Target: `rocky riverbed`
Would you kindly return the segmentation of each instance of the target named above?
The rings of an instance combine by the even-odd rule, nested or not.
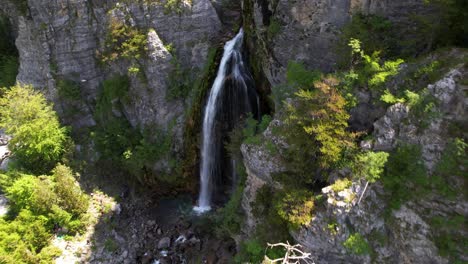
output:
[[[54,239],[54,245],[60,248],[63,252],[61,257],[55,263],[208,263],[227,263],[235,253],[235,241],[221,241],[205,231],[201,223],[203,219],[192,214],[191,198],[187,196],[181,196],[157,200],[149,195],[140,196],[136,198],[124,195],[116,200],[98,191],[92,193],[92,202],[89,211],[92,223],[85,234],[68,240],[59,236]]]

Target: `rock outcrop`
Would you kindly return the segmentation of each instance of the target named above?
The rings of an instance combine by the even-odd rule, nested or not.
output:
[[[468,214],[468,203],[461,192],[451,199],[436,192],[405,202],[397,210],[392,210],[389,204],[390,197],[388,192],[379,181],[369,185],[362,199],[358,204],[359,198],[363,193],[365,182],[354,181],[351,186],[336,192],[329,186],[322,189],[324,205],[316,207],[313,218],[310,223],[290,233],[297,242],[301,244],[316,257],[316,263],[451,263],[440,248],[441,229],[434,225],[434,219],[446,219],[465,218]],[[411,107],[400,102],[389,107],[385,115],[374,123],[373,140],[360,142],[362,148],[377,151],[392,151],[400,144],[413,144],[421,147],[421,158],[431,178],[433,172],[447,146],[450,139],[447,135],[453,122],[466,122],[468,106],[466,95],[467,86],[462,81],[467,79],[468,71],[463,64],[452,68],[436,82],[427,86],[422,96],[432,96],[436,102],[431,110],[434,115],[426,114],[422,119],[413,113]],[[247,182],[252,185],[245,188],[243,207],[247,214],[247,233],[255,226],[255,220],[250,211],[249,203],[255,200],[256,190],[264,184],[275,185],[271,177],[281,166],[281,159],[275,159],[267,152],[263,152],[259,146],[243,146],[242,149],[248,174]],[[369,246],[369,254],[355,254],[343,244],[353,234],[360,234]],[[466,237],[466,229],[457,229],[451,236]],[[464,183],[448,180],[446,184],[451,188],[456,188]],[[457,255],[463,261],[468,260],[468,256],[457,248]],[[271,134],[265,133],[267,141]]]
[[[342,1],[308,0],[291,1],[287,0],[262,0],[256,1],[251,0],[245,1],[244,10],[244,20],[248,23],[253,23],[250,38],[251,46],[255,48],[264,73],[273,86],[284,82],[284,74],[288,61],[302,61],[309,69],[317,69],[327,72],[334,70],[340,55],[337,53],[338,35],[343,26],[349,21],[354,13],[377,14],[396,22],[403,28],[409,28],[411,24],[411,15],[416,14],[426,14],[430,10],[423,0],[399,1],[346,0]]]
[[[1,0],[0,5],[0,13],[10,16],[17,31],[16,45],[18,49],[20,66],[17,81],[24,84],[29,84],[43,91],[48,99],[54,103],[55,108],[64,122],[80,129],[97,125],[94,116],[96,102],[102,89],[101,85],[104,80],[116,75],[126,75],[130,67],[137,63],[144,78],[130,74],[129,101],[123,102],[123,109],[112,109],[115,115],[126,118],[134,128],[142,130],[157,127],[164,130],[171,128],[172,139],[175,153],[181,152],[185,112],[183,99],[168,99],[169,79],[177,64],[192,76],[185,76],[195,79],[206,62],[209,48],[217,44],[222,26],[216,11],[209,0],[180,1],[173,9],[164,2],[138,1],[97,1],[91,0],[57,1],[41,0],[27,1],[28,7],[25,11],[17,10],[10,0]],[[146,55],[136,61],[132,59],[118,59],[104,64],[100,56],[105,51],[110,32],[109,26],[113,19],[129,24],[134,28],[143,29],[147,34]],[[79,86],[79,98],[72,100],[61,98],[58,83],[65,80],[70,81]]]

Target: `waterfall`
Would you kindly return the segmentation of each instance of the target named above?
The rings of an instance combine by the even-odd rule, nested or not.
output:
[[[198,206],[194,207],[195,212],[202,213],[211,210],[213,194],[216,188],[216,184],[224,174],[227,177],[235,178],[234,168],[230,168],[231,173],[226,173],[226,167],[234,167],[235,162],[230,158],[228,163],[222,161],[225,159],[224,152],[223,139],[226,135],[226,131],[233,129],[240,119],[248,113],[254,111],[258,114],[258,97],[254,87],[254,82],[252,77],[247,68],[242,55],[243,33],[241,28],[239,32],[232,40],[225,43],[224,51],[216,77],[210,92],[207,104],[204,111],[202,131],[201,161],[200,170],[200,190],[198,202]]]

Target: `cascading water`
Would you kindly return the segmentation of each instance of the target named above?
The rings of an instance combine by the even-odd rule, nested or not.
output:
[[[223,175],[228,175],[233,182],[236,176],[234,171],[235,161],[231,160],[226,164],[223,146],[223,140],[226,136],[226,132],[230,130],[238,123],[241,118],[254,111],[253,115],[258,115],[258,97],[254,85],[253,79],[247,68],[242,56],[243,32],[242,28],[236,36],[225,44],[224,51],[217,74],[209,95],[208,101],[205,108],[203,120],[200,177],[200,192],[198,202],[198,206],[193,207],[196,212],[201,213],[211,210],[213,194],[216,188],[216,184]],[[230,167],[231,173],[226,172],[226,167]]]

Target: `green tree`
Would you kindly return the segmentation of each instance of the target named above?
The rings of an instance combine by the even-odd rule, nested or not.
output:
[[[47,103],[43,95],[36,91],[30,86],[16,85],[5,91],[4,97],[0,99],[0,127],[4,128],[7,134],[12,136],[9,146],[14,156],[21,166],[30,171],[41,173],[49,171],[61,158],[65,150],[64,145],[67,139],[66,129],[60,126],[58,118],[51,105]]]
[[[385,152],[373,152],[371,151],[363,153],[357,155],[355,164],[354,169],[354,174],[359,178],[366,179],[366,184],[364,189],[358,201],[358,205],[359,204],[367,189],[369,183],[373,183],[379,179],[384,170],[385,165],[389,156],[389,154]]]
[[[73,175],[72,171],[69,167],[59,164],[54,168],[52,176],[55,182],[54,187],[54,193],[56,193],[60,207],[74,215],[79,215],[84,213],[87,211],[89,202],[88,197],[84,194]]]
[[[380,52],[376,51],[369,55],[364,52],[361,46],[361,41],[357,39],[350,39],[349,44],[352,50],[352,56],[353,54],[351,72],[355,72],[358,76],[357,80],[357,84],[364,87],[374,89],[378,88],[385,83],[388,77],[396,75],[398,73],[399,67],[404,61],[402,59],[388,60],[381,63]]]
[[[321,168],[329,168],[340,159],[343,152],[346,148],[353,148],[355,135],[347,131],[349,115],[345,108],[346,101],[338,92],[335,87],[339,84],[338,80],[332,77],[326,77],[314,84],[314,89],[307,90],[303,89],[296,93],[295,101],[287,105],[287,116],[286,121],[288,133],[285,133],[290,143],[292,143],[292,152],[306,147],[300,151],[306,151],[309,153],[298,153],[297,158],[304,163],[304,169],[310,171],[310,161],[304,160],[304,158],[312,158],[316,160]]]

